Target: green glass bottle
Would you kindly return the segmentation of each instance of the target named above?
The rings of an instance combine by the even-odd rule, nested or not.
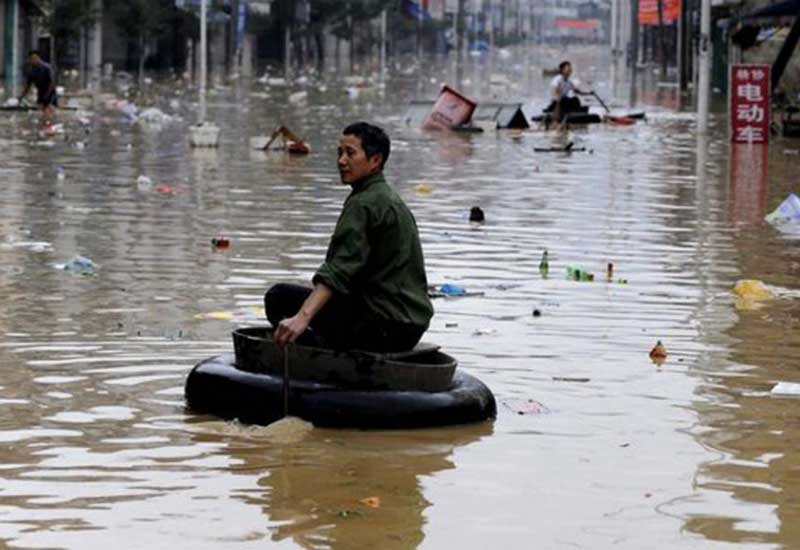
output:
[[[539,266],[539,271],[543,276],[547,276],[549,270],[549,266],[548,251],[544,250]]]

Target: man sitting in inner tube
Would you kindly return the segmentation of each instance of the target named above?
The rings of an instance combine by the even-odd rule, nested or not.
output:
[[[568,61],[563,61],[559,66],[559,74],[553,78],[550,87],[552,100],[550,105],[543,111],[546,113],[551,113],[551,119],[556,122],[561,122],[566,115],[573,113],[580,113],[584,114],[588,112],[588,107],[583,107],[577,95],[591,95],[593,91],[584,91],[579,88],[579,82],[575,80],[570,80],[572,73],[572,64]]]
[[[390,152],[390,139],[382,129],[360,121],[345,128],[339,140],[337,161],[341,182],[351,186],[352,190],[345,202],[327,251],[325,260],[312,279],[313,289],[296,285],[278,284],[269,289],[265,296],[265,307],[268,319],[275,329],[274,340],[281,349],[310,329],[311,344],[336,349],[357,349],[383,353],[411,350],[416,345],[429,325],[433,310],[427,291],[427,281],[418,230],[413,215],[400,197],[384,179],[383,169]]]

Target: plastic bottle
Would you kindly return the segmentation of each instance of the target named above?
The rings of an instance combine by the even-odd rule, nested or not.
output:
[[[549,266],[548,251],[544,250],[539,266],[540,273],[545,276],[546,276],[549,271]]]

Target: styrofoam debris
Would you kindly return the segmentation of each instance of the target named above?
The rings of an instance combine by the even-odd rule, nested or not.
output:
[[[779,382],[772,388],[771,393],[774,395],[787,395],[800,396],[800,383]]]

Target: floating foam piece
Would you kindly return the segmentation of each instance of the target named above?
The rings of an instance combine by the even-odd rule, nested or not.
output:
[[[796,194],[792,193],[785,199],[777,209],[765,217],[765,220],[769,223],[773,224],[786,223],[795,223],[800,222],[800,199]]]
[[[800,384],[796,383],[784,382],[778,382],[771,391],[772,394],[777,395],[789,395],[800,396]]]

